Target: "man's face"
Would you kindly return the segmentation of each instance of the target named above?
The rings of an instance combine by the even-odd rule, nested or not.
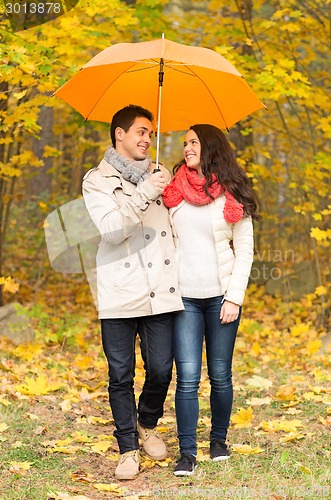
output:
[[[116,141],[116,151],[123,156],[132,160],[143,160],[146,158],[148,149],[151,143],[152,129],[152,124],[146,117],[137,117],[126,133],[121,127],[117,127],[115,131]]]

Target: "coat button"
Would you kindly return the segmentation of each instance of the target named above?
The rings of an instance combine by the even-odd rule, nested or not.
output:
[[[149,269],[150,268],[152,267],[152,263],[150,261],[148,264]]]
[[[155,297],[155,293],[153,292],[151,292],[150,295],[151,298],[154,298]]]
[[[130,266],[130,263],[128,262],[127,262],[123,265],[127,268],[131,267]]]
[[[165,232],[167,231],[162,231],[161,234],[162,237],[165,237],[167,233]]]
[[[148,241],[150,239],[150,235],[148,234],[146,234],[145,237]]]
[[[167,265],[171,264],[170,263],[170,260],[168,259],[167,259],[163,262]]]
[[[173,287],[172,287],[169,289],[170,293],[174,293],[175,292],[175,288]]]
[[[158,199],[157,198],[156,203],[157,205],[161,205],[161,201]]]

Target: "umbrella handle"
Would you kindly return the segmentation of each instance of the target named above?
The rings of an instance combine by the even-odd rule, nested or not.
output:
[[[156,173],[161,171],[161,169],[157,167],[157,168],[154,169],[152,173]]]

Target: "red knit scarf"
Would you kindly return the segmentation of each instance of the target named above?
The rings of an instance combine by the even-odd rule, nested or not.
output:
[[[167,207],[176,207],[183,199],[189,203],[195,205],[205,205],[213,201],[204,191],[204,187],[206,182],[205,178],[199,177],[196,170],[188,168],[186,164],[183,164],[176,173],[169,184],[165,188],[162,195],[164,202]],[[244,213],[242,204],[238,202],[228,191],[223,191],[226,198],[223,214],[226,221],[230,223],[238,222],[242,218]],[[207,189],[214,198],[219,197],[223,192],[222,186],[217,182],[215,174],[212,174],[212,185]]]

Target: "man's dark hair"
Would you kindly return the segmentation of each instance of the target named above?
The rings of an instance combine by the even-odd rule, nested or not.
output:
[[[113,117],[112,121],[110,125],[110,135],[113,147],[115,148],[116,146],[115,130],[118,127],[122,128],[126,133],[134,122],[136,118],[140,117],[144,117],[153,123],[153,114],[148,110],[140,106],[134,105],[131,104],[117,111]]]

